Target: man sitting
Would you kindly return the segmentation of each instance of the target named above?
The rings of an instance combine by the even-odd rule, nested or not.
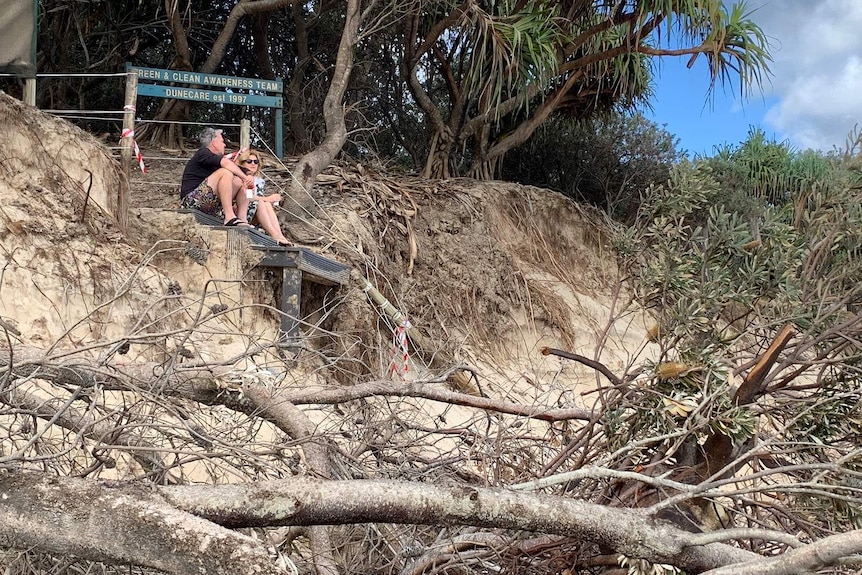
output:
[[[225,144],[222,130],[208,127],[201,132],[200,139],[201,148],[188,160],[183,172],[180,193],[181,207],[189,209],[196,209],[213,216],[222,216],[226,226],[251,227],[246,221],[237,217],[238,213],[245,217],[249,201],[244,190],[255,185],[253,176],[245,174],[237,164],[224,155]]]

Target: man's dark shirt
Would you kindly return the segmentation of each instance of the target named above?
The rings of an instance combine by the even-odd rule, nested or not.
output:
[[[220,167],[222,156],[211,152],[208,148],[204,147],[198,150],[190,159],[185,166],[182,177],[181,184],[180,198],[183,198]]]

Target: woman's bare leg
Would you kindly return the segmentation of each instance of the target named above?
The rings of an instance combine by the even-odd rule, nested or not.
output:
[[[283,235],[278,220],[271,202],[261,201],[257,201],[257,208],[254,219],[275,240],[281,242],[288,242],[287,238]]]

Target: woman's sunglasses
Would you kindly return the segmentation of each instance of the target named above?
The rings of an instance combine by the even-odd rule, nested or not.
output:
[[[259,160],[255,159],[246,159],[248,160],[244,160],[243,163],[259,164]]]

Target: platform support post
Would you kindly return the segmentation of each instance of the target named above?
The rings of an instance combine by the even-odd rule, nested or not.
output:
[[[294,338],[298,336],[299,330],[301,291],[302,272],[298,269],[285,267],[283,270],[283,281],[282,286],[281,309],[282,313],[280,327],[284,337],[289,338]]]

